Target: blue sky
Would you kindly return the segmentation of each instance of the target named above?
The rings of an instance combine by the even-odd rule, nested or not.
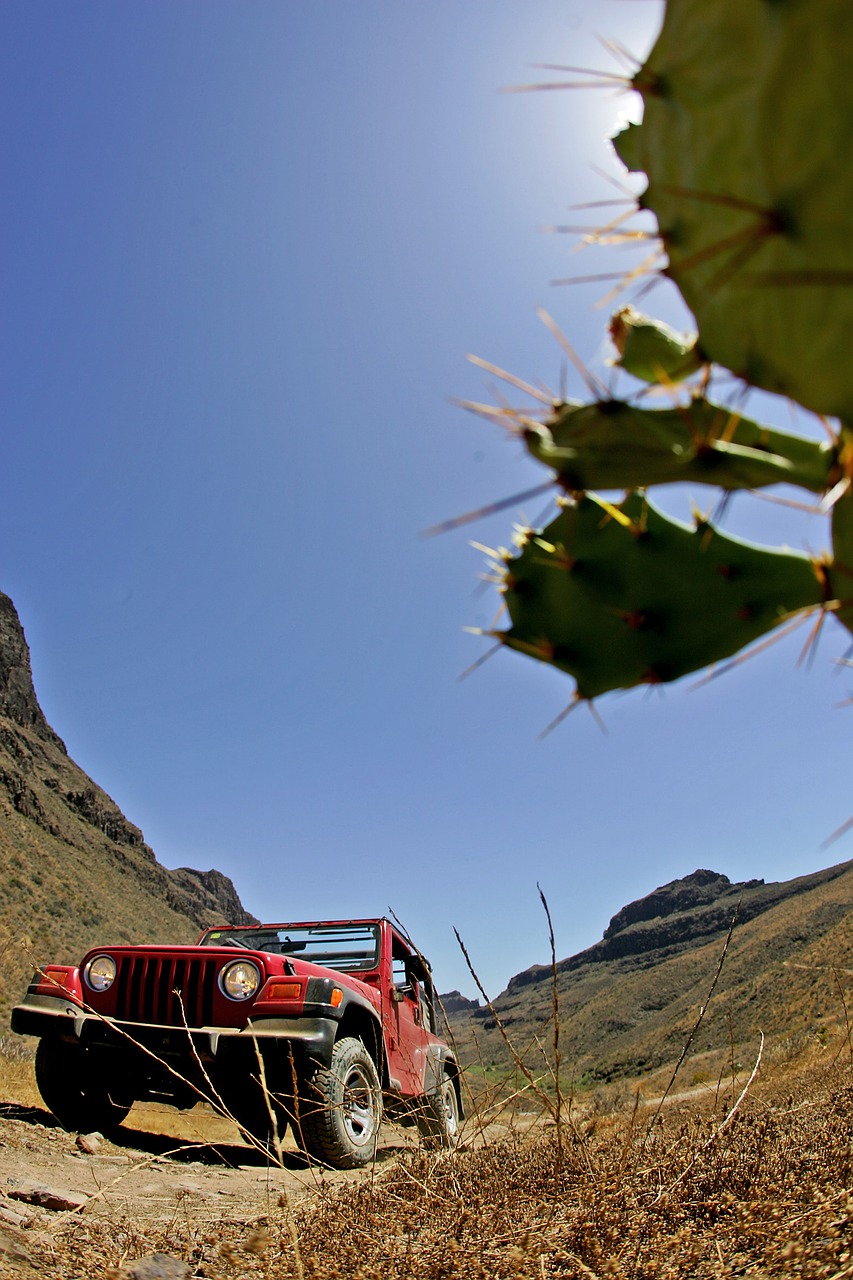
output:
[[[490,992],[549,952],[537,881],[549,899],[561,956],[594,942],[618,907],[671,878],[705,866],[739,878],[785,879],[852,856],[851,838],[825,850],[820,842],[853,812],[847,768],[850,681],[832,659],[847,649],[844,632],[830,629],[811,668],[797,668],[798,636],[703,689],[603,699],[607,736],[582,712],[541,742],[537,735],[570,699],[571,682],[516,655],[500,654],[464,683],[456,678],[486,647],[462,628],[490,624],[498,598],[477,588],[484,558],[468,542],[507,543],[514,518],[543,514],[539,500],[431,541],[418,536],[430,524],[525,489],[544,477],[499,430],[458,409],[453,398],[490,399],[493,378],[466,362],[468,352],[558,389],[563,355],[534,312],[544,304],[588,363],[607,379],[601,287],[552,288],[552,279],[622,267],[624,251],[575,251],[573,237],[543,234],[542,226],[598,218],[569,206],[618,194],[601,173],[621,174],[605,139],[634,101],[622,91],[502,94],[500,88],[544,77],[534,62],[618,68],[597,38],[613,36],[639,56],[648,50],[661,15],[657,0],[429,0],[274,0],[30,0],[0,7],[2,139],[6,197],[2,211],[4,449],[0,477],[0,586],[17,604],[31,647],[38,696],[73,757],[113,796],[167,866],[217,867],[232,876],[248,909],[275,920],[396,912],[432,959],[440,986],[475,993],[451,929],[458,927]],[[823,525],[738,499],[726,519],[729,530],[817,550],[827,541]],[[682,314],[668,285],[643,304],[673,321]],[[789,409],[762,397],[760,411],[783,425]]]

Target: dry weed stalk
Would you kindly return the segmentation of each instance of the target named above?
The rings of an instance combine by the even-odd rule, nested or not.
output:
[[[851,1075],[853,1075],[853,1040],[851,1040],[851,1029],[847,1003],[844,992],[837,968],[833,966],[832,971],[833,977],[838,990],[842,1005],[844,1017],[846,1043],[849,1051],[850,1059]]]
[[[516,1068],[526,1078],[531,1089],[544,1105],[553,1118],[554,1116],[554,1105],[533,1074],[522,1056],[518,1054],[501,1020],[485,990],[474,967],[466,947],[457,929],[454,928],[454,933],[472,977],[488,1009],[503,1040],[509,1050]]]
[[[257,1038],[254,1034],[252,1038],[259,1072],[259,1081],[269,1116],[275,1153],[275,1162],[281,1169],[284,1165],[282,1143],[272,1098],[267,1084],[264,1060]],[[287,1186],[285,1184],[279,1199],[279,1203],[283,1210],[293,1249],[296,1280],[304,1280],[304,1271],[297,1227]],[[298,1092],[294,1091],[294,1097],[298,1097]]]
[[[684,1044],[679,1058],[647,1129],[646,1138],[650,1134],[657,1120],[695,1037],[703,1021],[723,968],[740,910],[742,899],[739,899],[725,941],[715,974],[708,992],[693,1026]]]
[[[454,927],[454,933],[472,977],[511,1055],[515,1067],[525,1077],[531,1090],[544,1106],[554,1123],[557,1135],[557,1165],[562,1161],[561,1123],[562,1119],[562,1098],[558,1071],[556,1075],[556,1102],[552,1100],[535,1077],[525,1061],[525,1056],[519,1052],[509,1036],[472,963],[470,956],[458,931]],[[555,1036],[559,1036],[558,1010],[559,1004],[556,983],[556,961],[553,946],[553,931],[551,928],[554,1017],[555,1021]],[[584,1157],[591,1171],[592,1163],[585,1139],[578,1130],[569,1109],[568,1118],[576,1144],[584,1153]],[[540,890],[550,926],[551,922],[546,901]],[[549,1064],[549,1073],[555,1075]]]
[[[551,956],[552,990],[552,1012],[553,1032],[555,1099],[555,1117],[558,1163],[562,1158],[562,1097],[560,1075],[561,1064],[558,977],[555,944],[555,937],[551,915],[547,900],[538,882],[537,889],[545,912],[548,925]]]
[[[671,1184],[659,1193],[655,1203],[659,1202],[663,1197],[670,1194],[675,1188],[688,1174],[702,1154],[711,1146],[728,1127],[734,1118],[757,1076],[763,1053],[765,1039],[763,1031],[760,1035],[759,1048],[753,1069],[747,1082],[739,1097],[728,1113],[723,1121],[711,1134],[689,1163]]]

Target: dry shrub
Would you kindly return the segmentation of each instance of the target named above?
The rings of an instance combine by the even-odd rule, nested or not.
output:
[[[178,1214],[169,1224],[109,1223],[85,1216],[57,1238],[45,1256],[42,1274],[71,1278],[103,1273],[116,1257],[165,1250],[187,1259],[195,1276],[239,1280],[247,1277],[382,1280],[436,1280],[440,1277],[587,1277],[710,1277],[739,1276],[836,1278],[853,1274],[853,1188],[851,1184],[851,1129],[853,1093],[849,1065],[756,1085],[733,1116],[736,1094],[703,1107],[671,1103],[652,1122],[653,1109],[636,1108],[607,1119],[591,1132],[565,1131],[558,1146],[553,1125],[453,1153],[405,1152],[389,1171],[319,1193],[296,1208],[297,1251],[285,1206],[264,1206],[264,1215],[251,1221],[200,1225]]]
[[[441,1159],[416,1154],[377,1184],[351,1187],[303,1221],[303,1246],[309,1276],[412,1277],[596,1276],[653,1277],[740,1275],[830,1277],[850,1266],[853,1216],[850,1145],[853,1087],[837,1074],[817,1086],[798,1081],[796,1091],[780,1098],[753,1099],[722,1129],[726,1111],[706,1115],[671,1111],[648,1133],[639,1117],[626,1115],[609,1132],[565,1144],[561,1162],[552,1131],[526,1141],[508,1140],[494,1146]]]

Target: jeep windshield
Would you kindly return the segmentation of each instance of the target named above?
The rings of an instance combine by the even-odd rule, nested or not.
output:
[[[375,924],[357,925],[283,925],[262,927],[209,930],[201,939],[199,946],[226,946],[296,957],[318,965],[342,971],[371,970],[379,963],[379,927]]]

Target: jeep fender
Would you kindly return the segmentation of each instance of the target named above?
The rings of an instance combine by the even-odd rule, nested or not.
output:
[[[367,998],[347,987],[342,986],[344,997],[339,1010],[339,1019],[335,1039],[339,1040],[346,1037],[351,1037],[361,1040],[370,1054],[376,1066],[381,1081],[386,1085],[388,1077],[381,1018],[378,1010]]]

